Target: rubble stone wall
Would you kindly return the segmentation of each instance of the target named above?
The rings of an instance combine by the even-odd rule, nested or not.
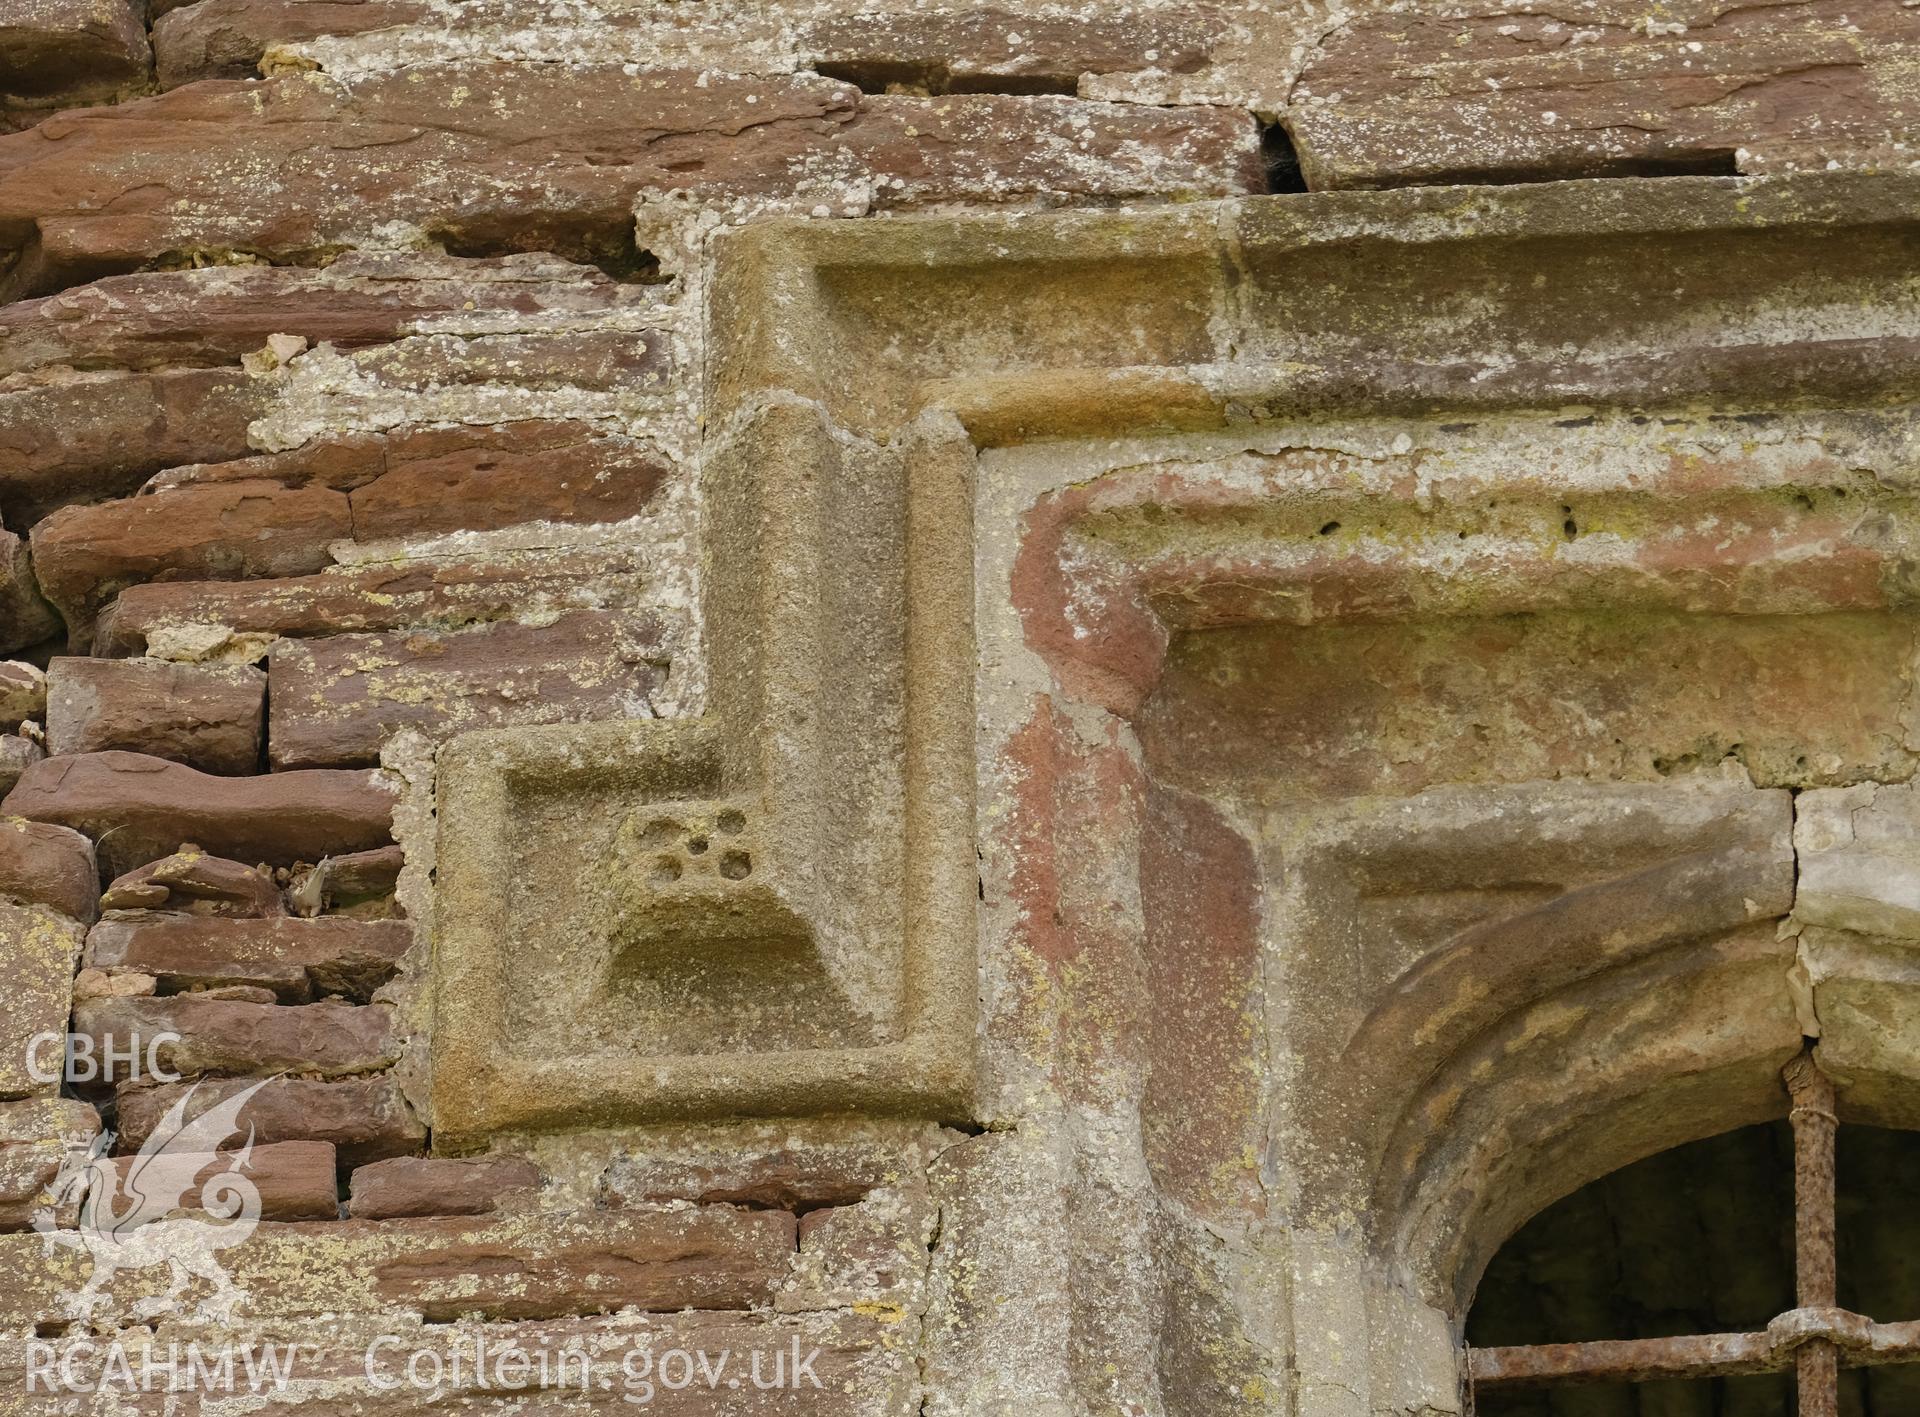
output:
[[[48,1345],[300,1342],[299,1378],[251,1412],[634,1411],[631,1385],[382,1384],[362,1357],[514,1344],[595,1354],[818,1351],[816,1387],[652,1383],[647,1406],[678,1413],[1421,1416],[1460,1413],[1458,1325],[1490,1248],[1560,1194],[1651,1151],[1780,1114],[1770,1080],[1810,1034],[1853,1071],[1854,1105],[1891,1126],[1918,1118],[1911,976],[1913,719],[1920,10],[1909,4],[1004,3],[988,6],[818,0],[0,0],[0,1266],[0,1413],[239,1411],[210,1397],[32,1388]],[[249,1136],[260,1225],[226,1250],[194,1209],[148,1227],[160,1249],[92,1247],[71,1165],[110,1134],[95,1191],[170,1136],[197,1137],[178,1189],[206,1185]]]

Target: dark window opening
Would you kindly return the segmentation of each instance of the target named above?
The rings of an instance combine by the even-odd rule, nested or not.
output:
[[[1647,1158],[1590,1184],[1540,1213],[1504,1244],[1481,1280],[1466,1326],[1473,1405],[1478,1417],[1829,1417],[1913,1417],[1920,1408],[1920,1282],[1920,1133],[1835,1123],[1830,1083],[1807,1067],[1826,1102],[1795,1093],[1803,1137],[1787,1122],[1743,1128]],[[1839,1338],[1789,1339],[1786,1330],[1811,1319]],[[1823,1205],[1822,1167],[1836,1178],[1830,1209]]]

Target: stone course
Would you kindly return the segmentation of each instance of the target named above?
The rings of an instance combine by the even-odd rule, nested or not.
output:
[[[188,666],[160,661],[56,657],[50,662],[46,714],[47,747],[52,754],[68,755],[118,749],[164,757],[218,775],[243,775],[256,771],[261,758],[266,677],[248,666]]]
[[[0,1232],[30,1229],[37,1214],[63,1209],[51,1189],[71,1151],[87,1149],[102,1129],[98,1113],[87,1103],[67,1099],[41,1098],[28,1101],[0,1103]],[[60,1216],[61,1223],[71,1225],[75,1218],[70,1206]]]
[[[508,622],[447,632],[422,631],[279,641],[269,658],[271,765],[278,770],[376,763],[383,742],[408,727],[436,736],[485,727],[652,716],[649,696],[663,682],[665,651],[647,624],[620,614],[577,610],[534,626]]]
[[[112,881],[100,898],[101,908],[111,911],[162,909],[198,916],[274,916],[286,914],[281,894],[269,872],[206,854],[190,844],[183,844],[181,852],[137,868]]]
[[[238,1115],[237,1124],[252,1131],[257,1141],[318,1140],[333,1143],[343,1167],[414,1153],[425,1147],[426,1131],[389,1074],[331,1080],[290,1076],[270,1080],[251,1096]],[[151,1139],[156,1128],[176,1103],[186,1102],[184,1117],[189,1121],[253,1084],[243,1080],[211,1080],[201,1083],[121,1085],[114,1096],[120,1128],[119,1145],[123,1150],[137,1150]]]
[[[144,911],[109,916],[89,931],[86,960],[91,967],[113,970],[131,970],[151,975],[170,993],[233,985],[268,988],[281,1003],[304,1003],[331,995],[366,1003],[391,976],[412,942],[412,930],[402,921],[365,921],[327,916],[311,919],[270,918],[258,919],[213,918]]]
[[[57,825],[13,816],[0,816],[0,894],[19,903],[45,905],[83,923],[93,921],[99,910],[100,883],[93,842],[81,832]]]
[[[84,830],[104,845],[102,867],[116,875],[173,853],[187,841],[224,856],[281,864],[376,847],[390,839],[394,792],[376,772],[339,770],[240,778],[218,777],[144,754],[116,751],[47,759],[30,767],[0,805],[0,812]]]
[[[436,1159],[408,1157],[375,1162],[354,1170],[348,1212],[353,1219],[380,1220],[432,1215],[474,1215],[495,1212],[512,1193],[539,1186],[539,1168],[523,1158]]]

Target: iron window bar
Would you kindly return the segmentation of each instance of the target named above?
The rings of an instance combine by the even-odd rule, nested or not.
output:
[[[1469,1392],[1562,1385],[1739,1376],[1795,1370],[1799,1417],[1838,1417],[1839,1369],[1920,1361],[1920,1322],[1879,1323],[1837,1306],[1835,1198],[1835,1142],[1838,1124],[1835,1089],[1809,1049],[1786,1067],[1783,1076],[1790,1097],[1795,1156],[1795,1240],[1796,1308],[1776,1317],[1763,1332],[1704,1334],[1662,1338],[1468,1349]]]

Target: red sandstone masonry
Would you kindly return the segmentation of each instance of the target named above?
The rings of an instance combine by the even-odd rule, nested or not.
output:
[[[225,775],[249,774],[260,770],[267,677],[245,665],[184,665],[155,660],[56,657],[48,665],[47,745],[53,754],[73,754],[118,749],[145,753],[182,762],[206,772]]]
[[[0,1099],[51,1096],[59,1091],[63,1050],[61,1044],[69,1009],[72,985],[85,932],[80,924],[41,905],[22,906],[0,898]]]
[[[667,476],[668,463],[657,451],[632,439],[609,437],[540,443],[523,434],[497,438],[490,444],[468,435],[478,447],[424,456],[393,465],[385,475],[349,495],[356,537],[362,540],[500,528],[534,520],[571,524],[620,521],[645,511]]]
[[[328,1076],[368,1072],[387,1066],[398,1056],[387,1007],[340,1004],[283,1005],[202,998],[190,994],[159,998],[107,998],[82,1001],[74,1007],[73,1031],[92,1040],[95,1058],[140,1057],[144,1068],[148,1045],[170,1033],[179,1041],[155,1043],[159,1067],[188,1077],[204,1073],[245,1074],[291,1071]],[[123,1080],[124,1065],[116,1063],[111,1080]]]
[[[149,636],[197,625],[223,626],[240,633],[265,633],[301,637],[418,627],[441,629],[572,609],[622,607],[639,601],[647,584],[638,562],[622,553],[588,552],[512,556],[493,561],[401,562],[292,578],[237,583],[165,582],[130,587],[99,617],[95,653],[120,656],[145,650]]]
[[[412,429],[318,440],[286,453],[175,468],[154,478],[148,488],[158,496],[228,483],[275,483],[287,488],[327,487],[347,493],[352,535],[361,540],[503,527],[534,519],[573,524],[623,520],[645,510],[667,475],[667,459],[650,444],[575,421],[526,420],[502,425]],[[577,348],[582,364],[569,366],[568,379],[602,378],[616,383],[624,376],[602,367],[597,347]],[[461,362],[437,366],[438,374],[506,378],[500,368],[479,369],[470,348]],[[634,385],[656,361],[644,353],[632,362]],[[619,336],[639,349],[639,336]]]
[[[40,720],[44,714],[46,701],[46,678],[44,672],[33,664],[19,662],[0,662],[0,729],[14,729],[27,719]]]
[[[430,430],[396,439],[397,447],[373,438],[312,446],[294,454],[179,470],[158,481],[148,495],[61,510],[34,528],[33,551],[43,592],[62,611],[78,645],[88,642],[96,612],[125,587],[149,580],[279,578],[318,572],[332,563],[329,547],[336,541],[498,528],[536,519],[570,523],[620,520],[644,510],[662,482],[666,468],[655,452],[637,440],[588,433],[578,425],[537,423],[490,430]]]
[[[258,917],[286,915],[282,894],[269,874],[254,867],[194,850],[187,850],[140,867],[113,880],[100,899],[104,911],[147,910],[177,912],[192,916]]]
[[[368,921],[323,917],[315,919],[210,919],[142,914],[104,919],[89,933],[86,958],[92,968],[135,970],[155,977],[166,992],[235,984],[267,987],[284,1003],[300,1003],[332,993],[363,1002],[391,977],[412,941],[411,927],[403,921]]]
[[[18,735],[0,734],[0,797],[12,789],[26,769],[45,758],[44,749],[37,742]]]
[[[118,89],[144,82],[152,60],[141,8],[132,0],[13,0],[0,14],[0,94],[73,103],[105,98]]]
[[[1641,10],[1596,7],[1575,21],[1553,13],[1489,7],[1456,18],[1391,11],[1353,18],[1329,35],[1302,74],[1287,121],[1312,187],[1363,188],[1433,183],[1536,181],[1579,176],[1815,169],[1834,163],[1900,162],[1899,150],[1920,131],[1913,66],[1920,49],[1920,14],[1895,0],[1814,0],[1789,6],[1679,7],[1669,17],[1672,31],[1649,33]]]
[[[287,488],[271,481],[250,481],[189,486],[142,497],[64,509],[36,526],[32,550],[44,594],[61,610],[78,647],[88,643],[94,612],[124,586],[157,577],[250,578],[313,573],[330,563],[328,544],[353,535],[347,495],[323,487]]]
[[[416,1158],[395,1158],[359,1168],[352,1173],[349,1215],[356,1219],[378,1220],[431,1215],[477,1215],[495,1212],[506,1192],[531,1190],[540,1184],[540,1171],[531,1161],[515,1157],[491,1157],[468,1159]]]
[[[84,923],[98,915],[99,876],[93,843],[82,833],[57,825],[0,813],[0,895],[23,903],[46,905]]]
[[[690,1160],[667,1151],[658,1153],[645,1149],[615,1158],[601,1178],[598,1193],[600,1203],[616,1207],[692,1201],[803,1211],[855,1204],[874,1189],[899,1180],[904,1166],[898,1143],[855,1141],[818,1147],[794,1148],[783,1145],[733,1147],[728,1155]]]
[[[348,35],[423,20],[434,12],[424,0],[197,0],[159,15],[152,32],[158,82],[164,89],[203,79],[247,79],[256,77],[262,54],[270,46],[330,35]]]
[[[309,877],[292,892],[299,913],[307,914],[333,907],[352,907],[393,895],[404,864],[404,849],[395,846],[329,858],[317,863]]]
[[[352,1167],[383,1158],[415,1154],[425,1146],[425,1129],[402,1097],[397,1083],[386,1074],[335,1080],[283,1077],[268,1081],[243,1107],[236,1124],[253,1130],[258,1142],[313,1138],[335,1144],[342,1167]],[[119,1086],[116,1095],[119,1150],[133,1152],[146,1142],[174,1103],[187,1096],[186,1119],[190,1120],[252,1084],[250,1080],[236,1079],[159,1085]]]
[[[42,596],[32,566],[27,540],[0,528],[0,653],[15,652],[48,640],[61,630],[63,622]]]
[[[1200,68],[1220,39],[1228,18],[1218,9],[1196,7],[1141,13],[1047,16],[1001,9],[952,7],[908,14],[856,13],[800,21],[795,39],[796,54],[807,66],[878,89],[891,82],[929,86],[938,92],[1071,92],[1083,73],[1122,73],[1154,68],[1181,74]],[[204,78],[253,78],[267,48],[319,37],[351,35],[424,20],[430,10],[421,0],[201,0],[162,16],[153,29],[158,78],[164,88]],[[595,16],[599,24],[631,35],[636,48],[693,22],[615,10]],[[459,28],[465,15],[434,15],[435,24]]]
[[[30,1229],[39,1210],[52,1207],[54,1199],[46,1188],[55,1180],[69,1151],[84,1151],[101,1130],[101,1121],[93,1106],[71,1099],[46,1098],[0,1104],[0,1232]],[[70,1202],[60,1207],[60,1224],[73,1225],[77,1207]]]
[[[190,1187],[181,1195],[182,1210],[197,1209],[203,1185],[223,1173],[238,1170],[258,1191],[261,1220],[273,1222],[337,1220],[339,1212],[335,1149],[330,1143],[315,1141],[289,1141],[253,1145],[244,1170],[239,1170],[239,1149],[168,1157],[169,1168],[179,1164],[183,1180],[185,1164],[198,1162]],[[132,1156],[113,1160],[119,1185],[123,1187],[138,1161]],[[106,1197],[115,1208],[124,1208],[127,1201],[123,1190]]]
[[[234,1284],[251,1294],[250,1317],[267,1320],[335,1313],[372,1313],[387,1305],[440,1322],[472,1313],[495,1319],[528,1319],[608,1313],[627,1307],[653,1312],[705,1309],[742,1310],[768,1304],[795,1251],[795,1218],[785,1213],[712,1206],[676,1211],[567,1214],[489,1219],[446,1218],[290,1224],[262,1223],[250,1238],[220,1253]],[[0,1289],[0,1327],[27,1328],[57,1307],[56,1295],[75,1286],[72,1255],[47,1256],[38,1236],[0,1236],[0,1263],[12,1280]],[[123,1280],[129,1292],[141,1279]]]
[[[196,270],[144,272],[106,278],[40,299],[0,306],[0,377],[65,366],[84,371],[235,365],[276,333],[293,335],[348,351],[396,339],[440,323],[492,319],[584,321],[658,309],[663,300],[655,287],[616,282],[599,270],[540,254],[469,259],[433,253],[347,253],[325,268],[218,266]],[[665,375],[666,350],[657,332],[632,331],[628,358],[644,344],[649,362],[643,374]]]
[[[664,679],[665,651],[652,618],[581,611],[535,626],[511,622],[451,632],[427,631],[278,642],[270,658],[269,756],[275,770],[377,763],[382,744],[400,729],[415,728],[436,739],[483,727],[649,716],[648,697]]]
[[[390,842],[393,793],[376,771],[316,771],[245,778],[216,777],[152,757],[123,751],[48,759],[29,768],[0,805],[0,812],[69,826],[95,837],[104,870],[115,876],[173,852],[185,841],[233,859],[281,864],[381,846]]]
[[[248,452],[247,424],[264,413],[270,387],[235,370],[185,370],[136,375],[90,375],[37,387],[0,388],[0,520],[25,530],[59,507],[133,492],[148,475],[171,465],[236,458]]]
[[[1086,15],[1041,15],[991,7],[957,7],[920,12],[840,14],[811,19],[798,26],[798,50],[817,70],[858,82],[869,91],[898,83],[941,93],[1073,92],[1081,75],[1157,70],[1187,74],[1203,67],[1229,23],[1222,11],[1206,8]]]
[[[1256,123],[1228,108],[1157,109],[1052,98],[968,97],[937,101],[864,97],[852,86],[809,76],[757,79],[681,70],[626,72],[623,67],[481,64],[375,76],[349,86],[313,73],[245,84],[214,80],[109,109],[68,113],[0,141],[0,244],[33,249],[8,280],[13,296],[37,294],[183,251],[222,247],[293,263],[365,242],[376,223],[410,222],[462,249],[549,250],[590,261],[631,259],[631,208],[643,192],[683,193],[696,198],[791,198],[829,180],[870,184],[876,202],[897,207],[932,201],[1095,200],[1223,195],[1260,189],[1264,179]],[[369,163],[368,144],[406,144],[406,162]],[[456,90],[490,95],[447,121]],[[275,173],[272,182],[235,182],[235,169]]]

